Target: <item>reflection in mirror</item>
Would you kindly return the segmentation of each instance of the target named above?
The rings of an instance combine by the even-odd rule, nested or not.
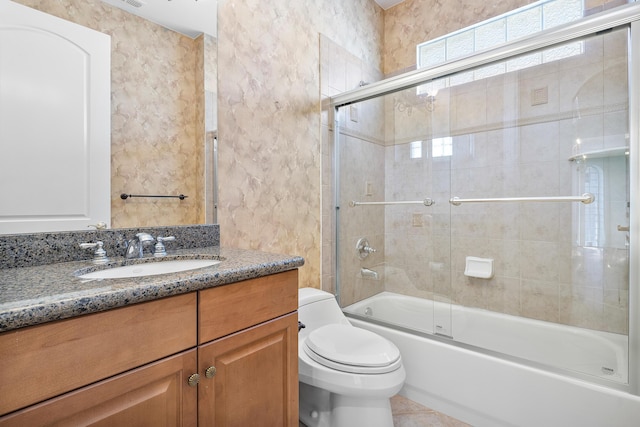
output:
[[[167,28],[195,39],[199,37],[204,33],[215,37],[217,30],[216,14],[217,10],[217,0],[158,0],[154,1],[134,0],[101,0],[104,2]]]
[[[205,178],[205,155],[213,158],[217,123],[215,102],[217,93],[216,56],[217,42],[214,34],[185,35],[168,28],[169,24],[160,25],[129,12],[100,0],[62,0],[54,2],[43,0],[15,0],[19,3],[111,36],[111,224],[112,228],[196,224],[215,221],[215,203],[206,199],[206,193],[213,195],[211,179]],[[196,3],[207,24],[215,31],[217,5],[215,0],[156,2],[173,3],[173,7]],[[132,194],[187,195],[185,200],[169,198],[119,198],[122,193]],[[206,150],[205,143],[208,139],[210,148]],[[151,2],[139,1],[149,7]],[[126,3],[119,0],[113,3]]]

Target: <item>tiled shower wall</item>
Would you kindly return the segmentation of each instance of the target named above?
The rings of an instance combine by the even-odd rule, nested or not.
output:
[[[324,101],[322,108],[322,232],[323,252],[322,289],[331,292],[335,292],[336,268],[336,258],[334,254],[336,232],[334,218],[335,197],[333,189],[334,169],[334,116],[327,102],[329,97],[348,90],[357,88],[361,84],[366,84],[381,80],[383,76],[377,65],[371,64],[350,53],[327,37],[320,34],[321,94]],[[383,102],[378,100],[374,107],[364,106],[356,106],[349,119],[350,127],[340,134],[340,138],[349,138],[352,143],[359,144],[362,150],[356,152],[366,156],[366,161],[360,158],[342,161],[361,172],[354,171],[354,175],[370,177],[370,181],[376,181],[376,187],[381,188],[384,182],[384,152],[382,148],[384,144],[384,120],[380,120],[383,116]],[[383,215],[367,216],[341,227],[353,244],[340,244],[340,248],[355,247],[355,236],[376,235],[375,243],[381,244],[383,240]],[[342,252],[338,257],[345,268],[357,269],[358,263],[352,259],[353,251]],[[359,283],[355,283],[347,288],[354,292],[366,289]],[[384,252],[380,252],[375,257],[382,257]],[[353,188],[361,188],[354,183]],[[351,150],[345,153],[348,157]],[[378,285],[377,292],[382,289]],[[368,142],[374,142],[371,147]]]
[[[617,225],[627,226],[625,155],[606,160],[598,159],[585,163],[568,160],[577,153],[626,146],[628,92],[625,30],[584,41],[584,53],[570,58],[441,90],[437,95],[433,111],[427,111],[414,95],[412,116],[398,110],[398,104],[388,100],[386,118],[392,118],[395,145],[387,146],[386,195],[393,200],[432,197],[438,202],[431,208],[386,208],[386,266],[394,274],[401,270],[405,280],[386,280],[386,289],[408,294],[449,298],[456,303],[532,318],[614,332],[627,333],[628,258],[624,232],[617,231]],[[613,163],[604,167],[606,188],[598,196],[604,213],[607,242],[584,247],[578,226],[584,219],[584,205],[563,203],[475,204],[450,207],[448,197],[474,198],[578,195],[583,193],[584,167],[605,161]],[[495,276],[489,280],[463,276],[466,255],[495,259]],[[432,157],[430,140],[447,135],[453,136],[453,151],[450,157]],[[410,159],[407,141],[424,140],[425,151],[422,159]],[[532,106],[532,91],[539,88],[548,90],[548,103]],[[415,254],[428,254],[428,263],[421,262]]]
[[[578,153],[626,146],[628,93],[625,30],[584,41],[584,53],[571,58],[442,89],[431,105],[413,89],[378,100],[368,101],[343,109],[341,178],[340,251],[343,305],[383,290],[442,300],[532,318],[620,333],[627,333],[628,281],[628,257],[624,232],[617,231],[617,225],[627,226],[625,156],[584,162],[569,161],[570,157]],[[587,165],[599,165],[607,176],[599,202],[603,208],[606,238],[596,245],[584,245],[579,224],[584,221],[584,207],[563,203],[475,204],[451,207],[447,200],[454,195],[463,198],[561,196],[584,193],[584,170]],[[495,276],[488,280],[463,276],[466,255],[495,259]],[[421,200],[427,196],[436,200],[435,206],[348,207],[348,201]],[[452,135],[452,156],[433,157],[431,140]],[[355,254],[355,241],[365,235],[379,251],[361,262]],[[545,88],[549,101],[536,105],[532,101],[532,90]],[[379,280],[363,279],[358,271],[364,266],[379,272]],[[410,158],[411,141],[422,141],[423,152],[419,158]],[[367,125],[361,111],[367,111],[375,118]],[[379,141],[380,131],[384,132],[385,141]]]

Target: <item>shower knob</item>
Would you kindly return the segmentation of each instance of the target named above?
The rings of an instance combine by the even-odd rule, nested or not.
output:
[[[376,249],[373,248],[369,246],[369,242],[366,238],[362,238],[360,239],[359,239],[356,245],[356,249],[358,253],[359,259],[363,260],[369,256],[369,254],[376,252]]]

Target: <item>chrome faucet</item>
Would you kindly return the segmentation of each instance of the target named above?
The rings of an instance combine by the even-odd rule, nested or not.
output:
[[[146,233],[137,233],[135,237],[127,242],[127,246],[125,255],[125,259],[139,258],[143,258],[144,254],[144,248],[151,245],[155,240],[150,234]]]
[[[360,273],[361,271],[361,276],[364,278],[370,278],[368,279],[378,280],[378,274],[377,272],[367,268],[361,268]]]

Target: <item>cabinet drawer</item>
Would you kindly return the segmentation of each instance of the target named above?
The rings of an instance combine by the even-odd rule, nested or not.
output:
[[[199,321],[199,344],[204,343],[297,310],[298,302],[298,269],[200,291],[198,307]]]
[[[195,346],[196,342],[196,292],[74,318],[7,332],[0,335],[0,415],[66,392]]]
[[[197,423],[197,388],[188,386],[187,380],[192,373],[196,372],[196,350],[193,349],[80,389],[0,418],[0,427],[11,427],[78,426],[162,426],[195,427]]]

